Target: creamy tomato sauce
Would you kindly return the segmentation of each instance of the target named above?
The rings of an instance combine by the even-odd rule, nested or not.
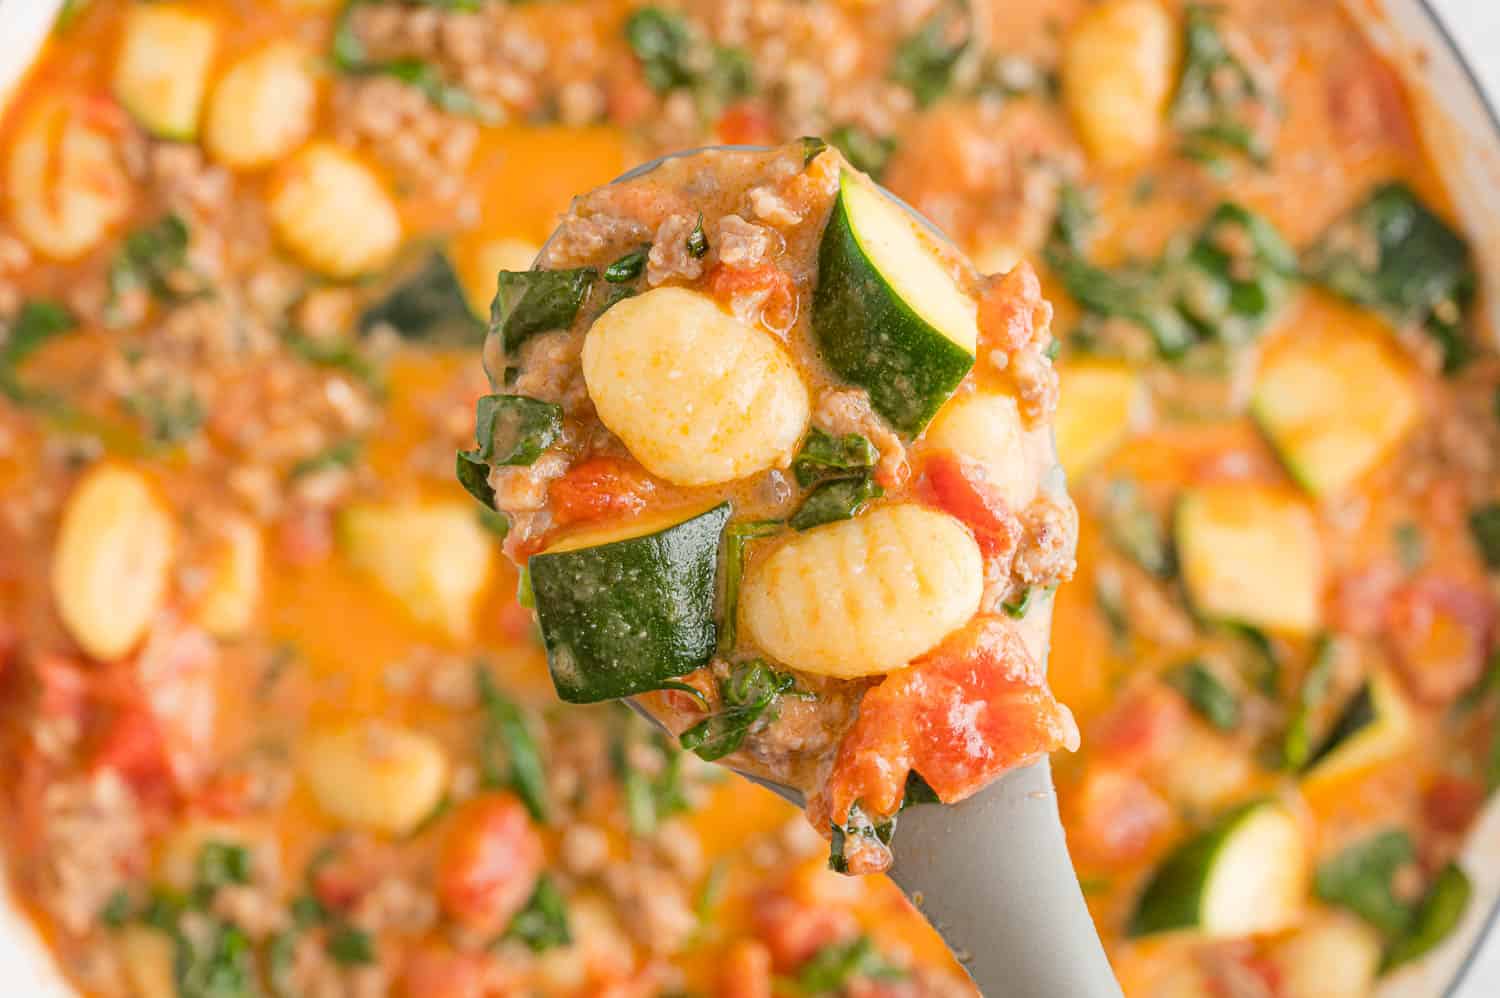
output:
[[[1360,996],[1442,937],[1467,895],[1457,849],[1495,781],[1494,573],[1500,554],[1493,340],[1473,309],[1472,266],[1398,80],[1333,1],[1229,0],[1210,9],[1172,1],[687,3],[642,12],[635,3],[76,4],[0,121],[0,623],[13,885],[80,988],[108,996],[216,994],[774,994],[919,995],[967,992],[936,938],[884,880],[844,880],[820,870],[827,846],[792,810],[607,709],[557,706],[499,532],[453,481],[455,451],[474,447],[474,400],[491,390],[477,359],[498,271],[524,269],[578,194],[657,154],[714,142],[773,144],[818,135],[935,222],[987,274],[1031,264],[1056,312],[1059,450],[1081,518],[1077,573],[1057,590],[1048,681],[1077,717],[1083,744],[1056,766],[1060,801],[1079,875],[1128,995]]]

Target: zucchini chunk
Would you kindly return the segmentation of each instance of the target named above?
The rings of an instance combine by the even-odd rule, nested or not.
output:
[[[294,150],[305,139],[313,124],[318,93],[314,69],[317,58],[296,42],[278,41],[233,63],[215,85],[209,97],[203,127],[203,144],[215,160],[236,169],[255,169],[271,165]]]
[[[1274,349],[1258,374],[1251,404],[1252,413],[1294,479],[1312,494],[1320,496],[1336,494],[1351,486],[1386,455],[1414,424],[1420,414],[1417,391],[1407,366],[1382,339],[1361,333],[1330,330],[1315,341],[1297,336]]]
[[[665,517],[648,517],[620,526],[588,530],[567,538],[531,558],[527,566],[538,620],[554,685],[560,698],[576,704],[620,698],[659,688],[662,682],[700,668],[710,660],[717,642],[714,609],[719,548],[731,507],[727,502],[684,518],[680,511]]]
[[[1231,811],[1205,830],[1178,846],[1154,872],[1138,902],[1126,930],[1133,937],[1178,931],[1193,931],[1208,937],[1233,937],[1276,932],[1291,926],[1300,914],[1307,888],[1308,865],[1304,839],[1293,815],[1280,803],[1262,799]]]
[[[915,436],[923,429],[973,366],[978,335],[976,302],[962,290],[920,224],[899,205],[859,175],[846,171],[840,177],[840,191],[819,248],[819,278],[812,305],[811,323],[822,356],[840,378],[867,391],[875,409],[899,431]]]
[[[120,102],[147,131],[160,138],[185,141],[195,138],[209,73],[217,45],[218,27],[208,18],[175,5],[137,4],[128,12],[114,69],[113,89]]]
[[[1175,535],[1182,578],[1195,611],[1209,619],[1286,633],[1310,633],[1320,626],[1324,567],[1320,540],[1312,512],[1302,500],[1279,489],[1243,484],[1208,485],[1188,491],[1178,503],[1175,519]]]
[[[1411,742],[1414,734],[1411,710],[1404,697],[1389,677],[1382,673],[1374,673],[1359,689],[1342,709],[1328,732],[1311,755],[1303,777],[1304,789],[1325,785],[1337,779],[1365,771],[1404,752]]]
[[[1060,390],[1054,425],[1060,461],[1069,479],[1076,480],[1104,460],[1129,433],[1132,419],[1142,396],[1140,376],[1126,364],[1108,361],[1080,361],[1068,364],[1060,370]]]

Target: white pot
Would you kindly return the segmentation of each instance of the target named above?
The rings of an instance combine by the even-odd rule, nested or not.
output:
[[[1483,298],[1494,330],[1500,326],[1500,228],[1500,26],[1500,1],[1480,0],[1349,0],[1348,6],[1383,51],[1406,75],[1425,135],[1479,257],[1488,293]],[[1491,805],[1473,832],[1463,861],[1476,886],[1474,900],[1460,929],[1438,951],[1384,983],[1379,998],[1492,998],[1500,989],[1500,857],[1500,806]],[[33,998],[71,998],[72,994],[25,914],[0,898],[0,977],[5,994]],[[61,0],[0,0],[0,109],[20,81],[47,34]],[[1459,51],[1481,54],[1495,104],[1487,104],[1480,81]]]

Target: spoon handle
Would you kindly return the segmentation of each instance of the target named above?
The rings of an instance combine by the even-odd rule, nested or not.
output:
[[[1083,898],[1066,848],[1048,762],[1043,761],[1006,775],[970,799],[951,807],[916,806],[901,816],[894,839],[895,862],[890,875],[934,925],[986,998],[1120,998],[1120,991]]]

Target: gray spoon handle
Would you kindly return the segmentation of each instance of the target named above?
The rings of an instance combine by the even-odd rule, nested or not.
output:
[[[1080,890],[1065,844],[1048,762],[1043,761],[1006,775],[972,798],[952,807],[915,806],[901,815],[894,838],[895,864],[889,873],[943,937],[986,998],[1117,998],[1121,995]]]

